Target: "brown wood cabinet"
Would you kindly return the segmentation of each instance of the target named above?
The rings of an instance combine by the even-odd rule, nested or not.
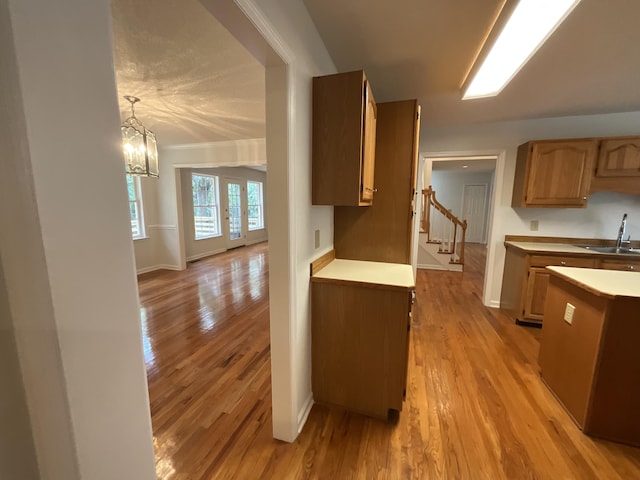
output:
[[[520,146],[518,150],[512,202],[512,207],[586,207],[594,168],[598,152],[598,139],[579,139],[557,141],[553,140],[535,141],[528,142]]]
[[[548,255],[528,254],[520,250],[512,248],[507,248],[503,281],[503,288],[501,298],[501,308],[507,310],[510,316],[515,319],[516,323],[533,324],[541,324],[543,320],[547,288],[549,280],[549,273],[544,267],[549,266],[564,266],[588,268],[597,268],[597,261],[594,257],[580,257],[563,254],[555,255]]]
[[[312,177],[312,204],[319,205],[365,206],[372,204],[375,190],[374,181],[377,108],[372,90],[363,71],[357,71],[313,78]]]
[[[406,390],[409,338],[414,287],[360,281],[350,281],[343,278],[320,278],[312,275],[311,290],[312,320],[312,388],[315,402],[339,407],[374,417],[387,419],[390,410],[401,411]],[[407,268],[406,273],[412,282],[413,274],[409,265],[400,265]],[[340,259],[324,268],[329,269]]]
[[[334,210],[334,246],[337,258],[395,263],[410,263],[413,232],[413,223],[416,193],[416,180],[420,108],[416,100],[408,100],[378,104],[375,176],[375,184],[378,188],[374,204],[367,208],[337,206]]]
[[[603,269],[614,270],[629,271],[633,271],[640,272],[640,259],[634,258],[626,258],[624,259],[604,259],[600,260],[598,267]]]
[[[541,376],[584,433],[640,446],[640,381],[640,350],[637,345],[640,334],[640,323],[638,319],[640,299],[623,294],[619,296],[601,292],[593,288],[583,277],[580,282],[553,271],[550,280],[544,326],[540,343],[539,363],[541,368]],[[564,321],[566,304],[570,304],[575,308],[571,322]],[[632,277],[621,282],[635,281],[635,274],[628,274]],[[611,278],[611,285],[619,280]]]
[[[632,176],[636,177],[640,176],[640,137],[623,137],[617,138],[605,139],[601,141],[596,170],[595,177],[627,177]]]

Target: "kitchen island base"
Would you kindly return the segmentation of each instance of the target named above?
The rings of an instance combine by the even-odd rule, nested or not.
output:
[[[640,440],[640,299],[626,292],[619,295],[614,292],[617,284],[640,295],[640,290],[632,287],[640,281],[639,273],[551,267],[539,357],[542,378],[584,433],[605,439],[639,446]],[[607,285],[602,290],[598,285]]]

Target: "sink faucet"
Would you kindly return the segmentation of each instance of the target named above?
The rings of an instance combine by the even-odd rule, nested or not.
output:
[[[624,213],[622,219],[617,238],[616,243],[616,247],[617,249],[621,248],[622,244],[625,243],[629,243],[630,239],[626,241],[625,242],[624,238],[626,231],[627,213]]]

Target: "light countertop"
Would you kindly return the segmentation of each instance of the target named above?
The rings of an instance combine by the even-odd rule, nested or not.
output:
[[[506,244],[513,246],[527,252],[538,252],[542,253],[546,252],[553,253],[560,253],[581,254],[601,256],[603,255],[602,253],[565,243],[526,242],[512,241],[507,241]]]
[[[389,263],[351,260],[335,259],[311,277],[313,281],[324,280],[351,282],[365,284],[370,284],[404,288],[411,289],[415,287],[415,282],[412,265]]]
[[[550,266],[552,267],[545,267],[554,274],[570,282],[595,294],[611,298],[616,297],[629,297],[640,298],[640,273],[636,272],[583,268]]]

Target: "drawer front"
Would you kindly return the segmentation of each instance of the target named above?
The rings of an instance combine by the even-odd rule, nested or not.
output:
[[[640,260],[601,260],[600,267],[602,269],[616,270],[629,271],[636,271],[640,272]]]
[[[530,259],[530,266],[540,267],[551,266],[567,266],[571,267],[594,268],[596,267],[596,259],[592,258],[576,257],[556,256],[532,255]]]

